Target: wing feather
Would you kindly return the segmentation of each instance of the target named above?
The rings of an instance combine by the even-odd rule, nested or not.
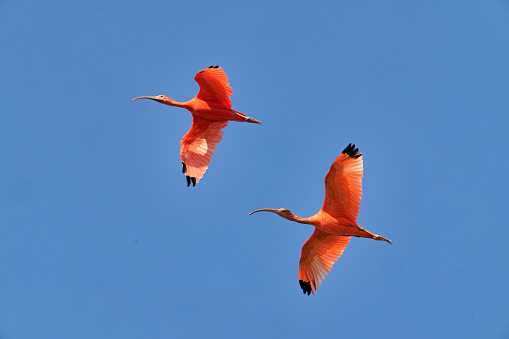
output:
[[[227,76],[221,68],[217,66],[212,67],[212,66],[197,73],[195,79],[198,83],[200,87],[200,90],[197,97],[202,100],[215,103],[225,108],[231,109],[232,104],[229,97],[232,95],[232,89],[229,85]]]
[[[206,119],[193,115],[193,122],[191,127],[187,134],[181,139],[181,150],[180,155],[184,170],[183,171],[186,176],[196,179],[196,183],[202,178],[210,163],[211,158],[222,138],[223,133],[222,129],[228,125],[228,120],[219,120],[215,121]]]
[[[324,232],[316,228],[312,235],[303,246],[299,266],[299,281],[304,293],[314,293],[331,269],[333,265],[343,253],[351,237],[349,236],[339,236]]]
[[[362,195],[363,162],[361,153],[357,153],[358,149],[354,149],[355,145],[349,145],[336,159],[332,165],[325,179],[325,185],[326,191],[324,203],[322,209],[335,218],[345,218],[353,222],[356,222]]]

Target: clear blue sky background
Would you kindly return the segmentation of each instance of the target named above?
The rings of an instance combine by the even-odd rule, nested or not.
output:
[[[35,338],[340,338],[509,338],[508,168],[509,164],[509,1],[249,1],[4,1],[0,2],[0,80],[1,112],[0,135],[0,335],[1,339]],[[358,219],[359,224],[394,241],[393,245],[355,237],[314,296],[303,296],[298,283],[298,263],[301,247],[313,229],[269,214],[247,215],[253,209],[285,207],[306,218],[322,208],[325,176],[333,160],[349,142],[357,144],[364,156],[364,193]],[[131,102],[135,96],[164,94],[183,102],[197,95],[194,73],[216,63],[226,71],[233,89],[233,108],[262,121],[264,125],[230,123],[203,179],[194,189],[186,187],[179,159],[180,140],[191,125],[189,112],[147,101]]]

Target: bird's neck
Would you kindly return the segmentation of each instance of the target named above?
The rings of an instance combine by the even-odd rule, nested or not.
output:
[[[169,98],[163,102],[165,104],[171,106],[186,108],[187,108],[187,102],[179,102]]]
[[[314,220],[313,222],[312,218],[303,218],[294,214],[293,215],[289,220],[297,222],[303,224],[307,224],[314,225]]]

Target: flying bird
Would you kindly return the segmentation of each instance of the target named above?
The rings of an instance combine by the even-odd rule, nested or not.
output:
[[[381,236],[372,233],[358,225],[356,221],[361,200],[362,192],[363,162],[362,155],[354,145],[349,144],[335,160],[325,178],[325,199],[321,210],[315,215],[308,218],[299,217],[287,209],[259,209],[248,214],[264,211],[275,213],[286,219],[300,223],[313,225],[315,229],[313,233],[303,246],[299,266],[299,282],[304,294],[315,293],[317,288],[331,269],[333,265],[343,253],[352,236],[368,238],[392,243],[392,241]]]
[[[185,108],[192,113],[193,121],[190,129],[181,140],[180,156],[182,164],[182,172],[186,175],[187,186],[194,185],[202,178],[210,163],[212,155],[221,141],[223,133],[222,129],[227,126],[229,121],[235,121],[261,124],[261,122],[232,109],[230,98],[232,91],[225,73],[219,66],[211,66],[198,72],[195,77],[200,87],[198,95],[187,102],[178,102],[164,95],[154,96],[143,96],[132,99],[150,99],[166,105]]]

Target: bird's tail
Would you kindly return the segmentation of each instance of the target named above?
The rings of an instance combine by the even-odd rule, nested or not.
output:
[[[253,118],[249,117],[248,117],[244,114],[240,112],[233,110],[232,111],[238,116],[238,120],[236,119],[235,121],[245,122],[252,123],[256,123],[261,124],[261,122]]]

